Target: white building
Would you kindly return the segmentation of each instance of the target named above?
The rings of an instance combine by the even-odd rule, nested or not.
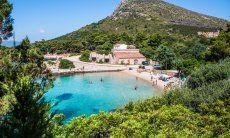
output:
[[[107,63],[111,63],[112,58],[113,60],[112,54],[107,55],[103,54],[99,54],[95,52],[92,52],[90,55],[90,60],[93,62],[100,62]]]
[[[101,61],[105,63],[116,64],[122,64],[137,65],[141,65],[143,61],[146,61],[146,59],[139,51],[139,49],[136,49],[135,46],[131,45],[120,44],[116,44],[113,49],[112,52],[112,54],[106,55],[97,54],[96,52],[92,52],[90,56],[90,60],[94,62],[99,62]]]
[[[146,61],[146,59],[139,51],[139,49],[127,49],[123,50],[113,50],[113,63],[116,64],[121,64],[136,65],[141,65],[143,61]]]

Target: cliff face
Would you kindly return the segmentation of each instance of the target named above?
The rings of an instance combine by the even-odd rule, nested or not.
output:
[[[121,3],[112,15],[98,22],[87,26],[73,32],[60,37],[54,40],[72,41],[75,40],[80,41],[89,35],[95,33],[104,33],[109,34],[113,33],[117,34],[126,33],[135,35],[138,32],[145,31],[143,32],[152,33],[157,32],[174,34],[172,33],[187,35],[196,34],[200,31],[212,31],[225,26],[228,21],[221,19],[205,15],[188,10],[181,7],[170,4],[161,0],[122,0]]]

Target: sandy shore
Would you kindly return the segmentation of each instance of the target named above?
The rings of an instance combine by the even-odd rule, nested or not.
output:
[[[58,63],[55,65],[48,65],[48,68],[52,71],[53,75],[65,75],[79,73],[86,73],[105,72],[116,72],[121,71],[122,73],[129,74],[134,76],[138,79],[141,79],[150,83],[156,88],[160,90],[162,90],[166,89],[169,82],[165,82],[157,78],[153,78],[151,81],[151,76],[150,72],[140,72],[142,73],[137,72],[138,66],[138,65],[129,66],[119,65],[103,64],[93,63],[83,62],[79,60],[79,57],[68,57],[64,58],[67,59],[73,62],[75,66],[75,68],[69,69],[58,69]],[[174,78],[169,80],[172,82],[174,82],[178,81],[177,78]],[[146,69],[150,71],[153,68],[150,66],[146,66]],[[130,67],[134,69],[133,70],[129,70]]]
[[[135,70],[125,70],[121,72],[132,75],[137,77],[137,79],[141,79],[150,83],[155,87],[160,90],[164,90],[164,89],[167,84],[167,83],[161,80],[155,79],[151,80],[151,74],[148,72],[143,72],[139,73]],[[157,80],[157,84],[156,86],[156,82]]]
[[[82,73],[86,73],[103,72],[113,72],[122,71],[127,69],[127,67],[120,65],[101,64],[93,63],[83,62],[79,60],[79,57],[66,57],[63,59],[67,59],[71,61],[72,61],[75,66],[75,68],[69,69],[58,69],[59,63],[58,61],[55,65],[48,65],[47,63],[48,68],[51,70],[54,75],[62,75],[69,74]]]

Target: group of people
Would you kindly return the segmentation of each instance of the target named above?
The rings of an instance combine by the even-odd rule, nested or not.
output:
[[[152,85],[152,86],[157,85],[157,81],[159,80],[155,79],[154,81],[154,78],[152,74],[151,75],[151,81],[153,82]]]
[[[92,80],[91,82],[90,80],[89,84],[93,84]],[[101,78],[100,81],[103,82],[103,78]]]

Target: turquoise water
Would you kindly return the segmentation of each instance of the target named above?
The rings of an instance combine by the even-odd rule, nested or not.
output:
[[[136,80],[136,77],[122,73],[118,72],[111,73],[93,73],[76,75],[68,76],[63,76],[57,77],[54,83],[54,87],[48,92],[45,95],[46,100],[51,101],[51,103],[59,103],[51,109],[56,112],[65,114],[66,118],[64,121],[66,122],[70,121],[73,117],[84,115],[88,116],[99,113],[101,111],[107,111],[105,112],[113,111],[118,108],[122,107],[126,104],[131,101],[135,102],[139,100],[149,98],[154,96],[159,95],[159,92],[155,89],[148,83],[140,79]]]

